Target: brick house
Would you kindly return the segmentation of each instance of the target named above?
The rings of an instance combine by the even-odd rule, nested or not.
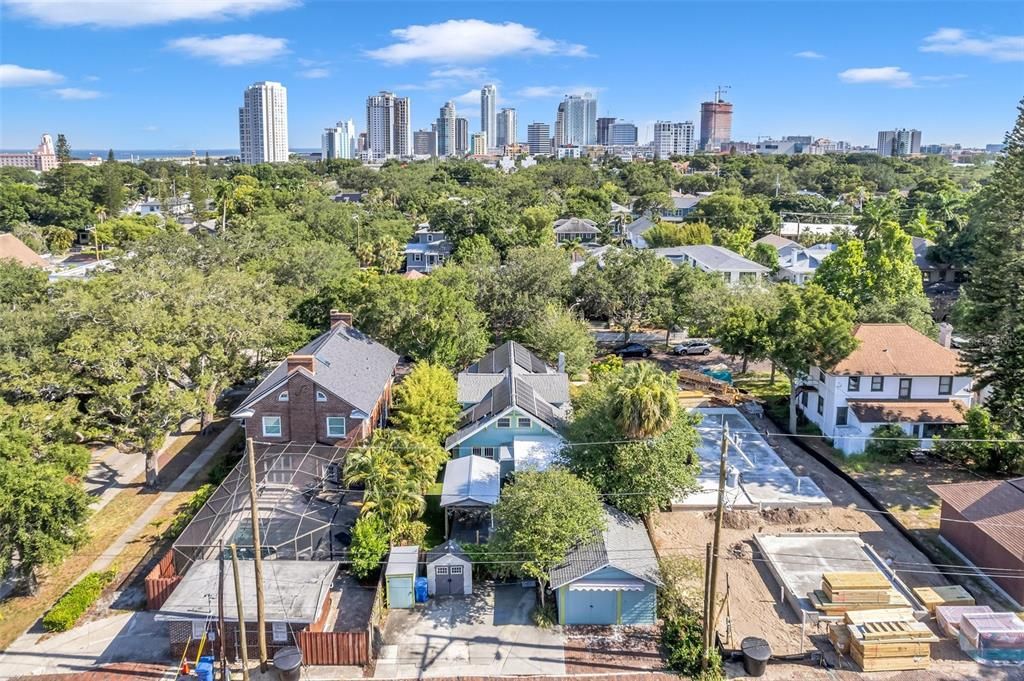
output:
[[[387,418],[398,355],[351,326],[352,315],[332,310],[330,329],[284,360],[264,379],[230,416],[243,422],[247,436],[257,441],[270,443],[285,442],[350,446],[364,439]]]

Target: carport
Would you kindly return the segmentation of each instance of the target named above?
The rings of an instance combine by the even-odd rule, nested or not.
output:
[[[448,461],[445,468],[440,505],[445,510],[445,538],[450,536],[450,519],[454,514],[459,513],[474,516],[486,515],[491,529],[493,529],[492,507],[497,502],[500,492],[500,466],[496,461],[475,455],[468,455]]]

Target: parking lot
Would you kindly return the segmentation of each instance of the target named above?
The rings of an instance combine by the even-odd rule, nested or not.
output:
[[[394,609],[389,611],[384,643],[377,661],[374,678],[403,678],[524,675],[564,675],[565,671],[563,634],[534,626],[529,618],[536,601],[534,588],[525,588],[518,583],[499,585],[475,583],[473,596],[433,599],[410,610]]]

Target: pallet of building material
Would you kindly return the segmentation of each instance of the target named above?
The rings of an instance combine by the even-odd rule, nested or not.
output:
[[[838,653],[845,655],[849,653],[850,647],[850,634],[846,624],[830,624],[828,627],[828,638]]]
[[[890,588],[890,581],[880,572],[876,571],[850,572],[829,572],[823,574],[822,579],[826,591],[861,590],[882,590]]]
[[[937,606],[947,605],[954,606],[969,606],[975,604],[975,598],[961,586],[953,585],[938,587],[921,587],[913,589],[915,593],[930,613],[934,613]]]
[[[931,642],[902,642],[866,643],[862,645],[851,642],[850,647],[851,651],[856,649],[861,659],[891,658],[898,657],[929,657],[931,650]]]
[[[884,609],[862,610],[852,610],[845,613],[844,617],[847,624],[863,624],[869,622],[911,622],[916,620],[912,609],[908,608],[882,608]]]
[[[809,594],[809,599],[815,608],[829,615],[839,616],[853,610],[876,610],[881,608],[896,607],[907,608],[910,604],[896,589],[890,589],[888,602],[880,603],[832,602],[823,591],[817,590]]]
[[[823,590],[826,596],[831,602],[840,603],[854,603],[887,604],[890,599],[890,590],[887,588],[879,590],[847,590],[835,592],[831,592],[827,590]]]
[[[957,638],[959,634],[960,623],[963,616],[967,614],[984,614],[993,612],[989,606],[973,605],[965,606],[941,605],[936,607],[935,612],[936,621],[942,633],[952,638]]]
[[[851,647],[850,657],[864,672],[889,671],[922,670],[928,669],[930,664],[930,656],[884,657],[865,657]]]
[[[917,639],[926,639],[930,640],[936,638],[928,626],[920,622],[894,621],[896,622],[868,622],[856,625],[851,625],[851,632],[857,640],[871,641]]]

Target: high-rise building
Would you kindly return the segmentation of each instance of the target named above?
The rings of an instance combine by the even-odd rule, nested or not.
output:
[[[288,162],[287,91],[281,83],[269,81],[261,81],[253,84],[246,89],[243,96],[243,106],[239,108],[239,134],[241,163],[248,164]]]
[[[563,146],[565,138],[565,128],[566,106],[565,102],[561,102],[558,106],[556,114],[555,127],[553,133],[553,146],[556,148]]]
[[[414,156],[434,156],[436,145],[435,141],[437,133],[433,130],[420,129],[413,132],[413,152]]]
[[[497,115],[496,147],[500,149],[517,143],[517,111],[513,108],[503,108]]]
[[[368,136],[365,131],[358,134],[356,146],[357,152],[359,155],[367,151],[368,147]]]
[[[551,144],[550,127],[547,123],[535,122],[528,125],[528,143],[530,154],[551,154]]]
[[[354,123],[351,119],[347,121],[339,121],[336,127],[325,128],[322,137],[322,151],[321,156],[322,160],[339,159],[354,159],[357,155],[357,140]]]
[[[597,127],[596,123],[597,101],[590,93],[586,93],[582,96],[568,94],[563,101],[563,112],[562,139],[560,145],[583,146],[597,144]],[[558,133],[556,129],[556,137]]]
[[[441,107],[439,117],[437,120],[437,155],[443,158],[456,155],[456,110],[454,101],[448,101]]]
[[[412,155],[412,139],[410,123],[410,106],[408,97],[397,97],[392,92],[383,91],[367,98],[367,150],[370,160],[379,160]]]
[[[497,119],[496,115],[497,93],[496,87],[492,84],[487,84],[481,90],[481,131],[485,134],[487,142],[487,149],[493,149],[497,147]]]
[[[921,153],[921,131],[914,129],[895,129],[897,130],[879,131],[877,145],[877,153],[883,156],[902,156],[915,155]]]
[[[487,144],[487,138],[484,132],[473,133],[471,140],[471,154],[475,156],[481,156],[486,155],[488,151]]]
[[[682,156],[691,155],[695,152],[694,133],[694,125],[691,121],[679,122],[659,121],[654,124],[654,138],[653,143],[655,158],[661,160],[665,160],[673,156]]]
[[[732,136],[731,130],[732,124],[733,105],[719,98],[715,101],[701,103],[700,143],[700,149],[718,151],[722,143],[730,141]]]
[[[608,144],[615,146],[629,146],[637,144],[638,134],[637,126],[632,123],[620,121],[616,121],[609,126],[608,135]]]
[[[55,169],[59,165],[52,139],[49,134],[43,134],[39,145],[32,152],[14,153],[6,153],[0,154],[0,167],[16,167],[43,172]]]
[[[455,148],[456,154],[462,156],[468,153],[469,149],[469,126],[467,118],[460,117],[455,120],[455,129],[456,133]]]
[[[596,122],[597,128],[597,144],[604,146],[611,144],[610,129],[612,125],[616,123],[617,119],[613,117],[599,117]]]

